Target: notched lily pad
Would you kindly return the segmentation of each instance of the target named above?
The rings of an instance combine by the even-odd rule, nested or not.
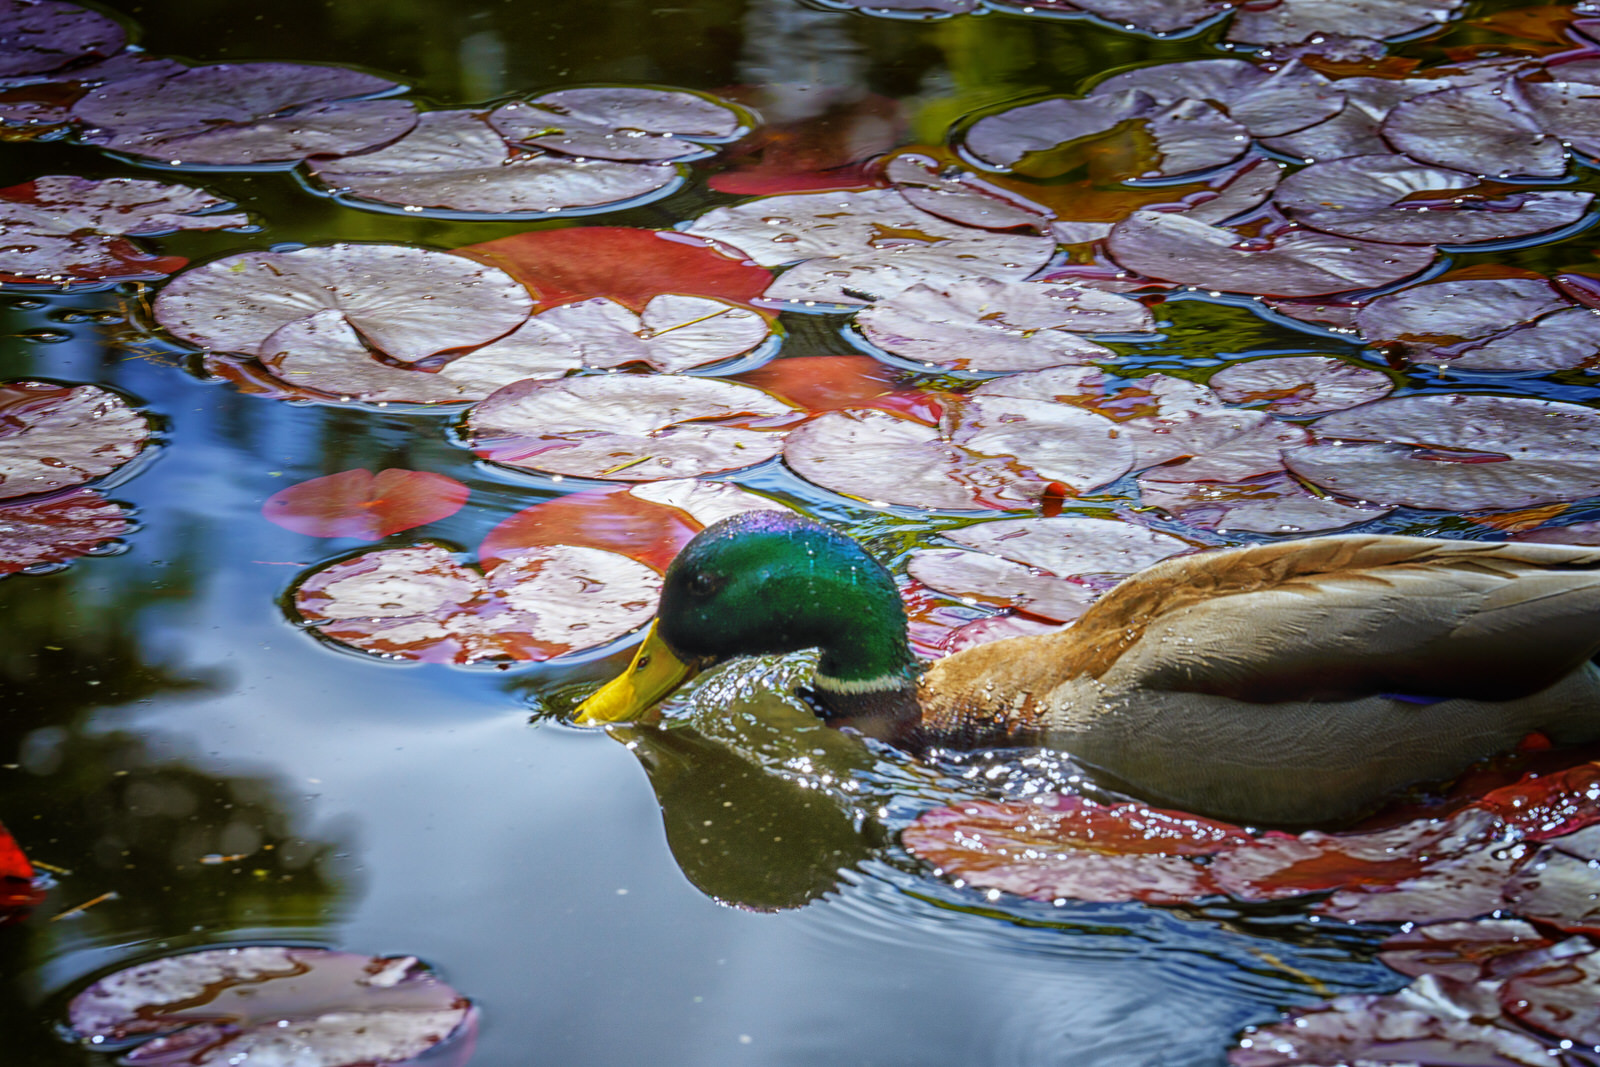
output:
[[[1231,8],[1232,0],[1070,0],[986,0],[986,6],[996,10],[1037,16],[1092,15],[1121,27],[1158,35],[1173,33],[1190,28]]]
[[[96,56],[107,57],[119,52],[127,42],[126,33],[121,24],[104,14],[58,0],[0,0],[0,78],[14,78],[51,72],[78,60]]]
[[[709,152],[706,142],[728,141],[748,131],[749,121],[741,109],[712,96],[687,91],[618,86],[602,86],[558,90],[500,106],[489,115],[489,123],[509,140],[572,156],[623,161],[667,161],[697,157]]]
[[[61,563],[95,552],[127,533],[132,526],[123,507],[105,499],[92,490],[81,489],[47,499],[0,505],[0,575]]]
[[[1386,516],[1393,508],[1376,505],[1357,504],[1309,491],[1303,484],[1285,472],[1275,472],[1238,482],[1189,482],[1142,476],[1138,479],[1142,503],[1161,509],[1187,525],[1220,533],[1239,531],[1282,535],[1337,530]]]
[[[298,1067],[356,1067],[407,1063],[432,1050],[449,1048],[448,1064],[465,1064],[476,1030],[476,1008],[412,957],[373,957],[324,949],[252,945],[204,950],[145,962],[104,976],[73,998],[68,1009],[72,1037],[96,1048],[119,1048],[138,1042],[122,1061],[145,1066],[294,1064]]]
[[[1367,343],[1404,355],[1408,360],[1476,371],[1544,373],[1555,370],[1594,367],[1600,354],[1600,312],[1572,300],[1566,293],[1542,278],[1501,278],[1454,279],[1413,287],[1377,298],[1356,313],[1355,323]]]
[[[302,619],[327,640],[358,650],[397,659],[468,664],[486,660],[540,661],[608,643],[649,621],[660,591],[660,576],[654,569],[614,552],[572,545],[530,547],[497,564],[485,574],[459,563],[440,545],[426,543],[403,548],[373,550],[310,572],[294,589],[294,604]]]
[[[29,496],[84,484],[114,471],[131,461],[149,442],[152,432],[149,420],[118,395],[94,385],[65,385],[42,381],[14,380],[0,383],[0,500]]]
[[[471,490],[451,477],[431,472],[389,468],[375,474],[362,467],[304,481],[273,494],[262,506],[265,519],[295,532],[318,537],[350,537],[374,540],[449,517],[463,506]]]
[[[1393,381],[1385,373],[1330,357],[1308,355],[1249,360],[1228,365],[1211,376],[1206,385],[1229,404],[1259,406],[1280,415],[1293,416],[1315,415],[1344,409],[1383,398],[1395,389]]]
[[[1446,23],[1465,4],[1465,0],[1281,0],[1268,6],[1243,6],[1235,15],[1226,35],[1229,41],[1253,43],[1300,42],[1319,34],[1354,35],[1378,39],[1409,33]]]

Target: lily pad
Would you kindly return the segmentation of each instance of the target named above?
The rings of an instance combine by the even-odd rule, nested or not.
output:
[[[856,322],[863,335],[876,347],[911,360],[953,369],[983,372],[1015,372],[1116,358],[1115,351],[1076,335],[1091,332],[1154,332],[1153,316],[1146,307],[1129,297],[1063,284],[1000,281],[976,277],[938,289],[922,283],[858,313]]]
[[[636,202],[652,194],[668,192],[680,182],[677,170],[670,165],[617,162],[610,159],[580,159],[538,151],[517,150],[486,122],[483,113],[470,110],[443,110],[424,113],[411,131],[385,147],[359,154],[307,160],[307,168],[320,184],[348,202],[391,205],[413,213],[443,212],[453,216],[538,216]]]
[[[776,456],[782,447],[783,433],[799,414],[793,407],[757,389],[718,380],[682,376],[606,374],[547,381],[521,381],[505,387],[475,406],[468,415],[469,447],[490,461],[562,475],[630,481],[692,477],[751,466]]]
[[[960,167],[942,167],[934,158],[917,153],[902,153],[891,158],[884,167],[884,175],[911,205],[929,213],[961,225],[994,230],[1024,230],[1038,233],[1047,229],[1052,215],[1048,208],[984,180]]]
[[[1469,370],[1537,373],[1592,366],[1600,352],[1600,312],[1573,302],[1566,294],[1543,278],[1505,278],[1453,279],[1410,288],[1377,298],[1356,314],[1355,322],[1367,343],[1400,353],[1412,362],[1445,365]]]
[[[294,63],[262,62],[198,66],[174,73],[159,73],[114,81],[91,91],[74,105],[73,116],[86,125],[79,135],[83,142],[173,165],[230,166],[290,165],[312,155],[353,153],[393,141],[410,130],[418,121],[414,103],[396,99],[359,99],[399,88],[394,82],[347,68]]]
[[[1383,517],[1393,510],[1389,507],[1353,503],[1311,492],[1289,474],[1277,471],[1240,482],[1191,482],[1139,476],[1140,498],[1144,504],[1161,509],[1187,525],[1219,533],[1246,532],[1283,535],[1337,530]]]
[[[1435,249],[1426,245],[1399,245],[1353,240],[1293,226],[1253,238],[1179,214],[1139,211],[1114,226],[1106,244],[1112,256],[1121,266],[1152,278],[1216,290],[1292,297],[1332,294],[1387,285],[1427,268],[1435,259]]]
[[[1164,35],[1188,29],[1231,8],[1231,0],[1070,0],[985,0],[986,6],[996,10],[1033,15],[1064,15],[1083,14],[1092,15],[1121,27],[1158,35]]]
[[[621,161],[662,161],[692,158],[709,152],[704,142],[729,140],[748,130],[745,115],[738,109],[716,97],[679,90],[610,86],[559,90],[502,105],[489,115],[488,122],[509,140],[572,156]]]
[[[0,575],[15,573],[24,569],[61,563],[94,552],[127,533],[131,525],[123,508],[91,490],[81,489],[43,500],[0,505]],[[0,842],[0,877],[5,877],[4,848]]]
[[[455,479],[431,472],[390,468],[375,474],[361,467],[299,483],[271,495],[262,507],[263,516],[271,522],[295,532],[317,537],[349,537],[377,541],[390,535],[449,517],[463,506],[471,490]]]
[[[1390,399],[1324,417],[1313,424],[1318,443],[1286,453],[1288,468],[1307,481],[1345,497],[1382,504],[1452,511],[1507,510],[1551,502],[1576,500],[1600,494],[1600,413],[1583,406],[1524,398],[1478,395],[1426,395]]]
[[[252,356],[266,356],[269,338],[283,327],[331,310],[387,358],[410,364],[438,353],[469,349],[504,335],[528,317],[534,303],[524,288],[502,271],[447,253],[394,244],[334,244],[281,252],[255,252],[226,256],[185,272],[164,288],[155,305],[155,319],[178,338],[203,348]]]
[[[450,552],[437,545],[425,543],[409,547],[373,550],[310,572],[296,587],[293,600],[301,618],[326,639],[357,650],[396,659],[467,664],[485,660],[540,661],[608,643],[649,621],[660,591],[660,575],[652,568],[616,553],[570,545],[535,546],[501,562],[485,574],[457,563]]]
[[[861,355],[782,357],[734,376],[733,380],[760,388],[789,403],[813,413],[858,408],[874,408],[900,413],[930,423],[936,422],[942,410],[936,395],[906,385],[892,368],[877,360]]]
[[[1391,145],[1422,162],[1503,178],[1515,175],[1536,178],[1558,178],[1567,167],[1567,152],[1560,139],[1548,133],[1528,106],[1515,80],[1495,85],[1473,85],[1440,89],[1397,104],[1382,121],[1381,134]]]
[[[151,439],[149,420],[117,394],[93,385],[63,385],[44,381],[14,380],[0,384],[0,500],[29,496],[84,484],[117,470],[136,457]]]
[[[752,310],[711,298],[670,294],[653,297],[639,314],[606,297],[561,305],[535,316],[545,327],[566,334],[582,366],[608,368],[639,362],[666,373],[676,373],[739,356],[760,346],[771,334],[767,320]]]
[[[205,950],[148,961],[106,975],[73,998],[68,1009],[72,1034],[85,1043],[120,1045],[140,1041],[124,1062],[143,1065],[214,1064],[258,1065],[294,1063],[303,1067],[353,1067],[403,1063],[449,1043],[455,1050],[449,1063],[464,1064],[474,1035],[476,1011],[468,1001],[412,957],[373,957],[324,949],[249,945]]]
[[[1469,244],[1532,235],[1572,224],[1585,214],[1594,194],[1572,190],[1527,190],[1480,184],[1479,179],[1465,172],[1420,165],[1403,155],[1368,155],[1316,163],[1282,180],[1273,199],[1290,217],[1316,230],[1379,242],[1410,244]]]
[[[1282,0],[1267,7],[1240,7],[1230,25],[1225,38],[1230,41],[1253,43],[1299,42],[1320,34],[1357,35],[1372,38],[1387,38],[1437,26],[1448,21],[1465,4],[1464,0],[1295,0]]]
[[[480,398],[492,389],[470,376],[463,380],[406,365],[397,367],[379,361],[374,352],[340,310],[324,309],[306,318],[295,320],[279,328],[261,344],[261,364],[285,389],[281,398],[336,400],[340,402],[426,404],[457,403]]]
[[[1291,416],[1315,415],[1340,410],[1383,398],[1395,389],[1393,381],[1385,373],[1330,357],[1307,355],[1250,360],[1231,364],[1211,376],[1206,385],[1229,404],[1258,405],[1277,414]]]
[[[76,61],[95,56],[109,57],[121,50],[127,42],[126,32],[116,20],[98,12],[57,0],[0,0],[0,72],[0,78],[14,78],[51,72]]]

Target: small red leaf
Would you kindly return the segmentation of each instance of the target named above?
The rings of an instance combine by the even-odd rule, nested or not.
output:
[[[735,380],[756,386],[813,413],[849,409],[873,408],[901,413],[928,423],[938,422],[942,408],[935,396],[898,384],[893,369],[870,357],[859,355],[783,357],[756,369],[731,377]]]
[[[359,468],[309,480],[289,487],[268,498],[261,511],[267,520],[297,533],[319,537],[349,537],[372,541],[451,516],[462,507],[471,491],[464,484],[438,473],[387,468],[376,475],[365,469]]]
[[[480,547],[479,558],[489,568],[528,549],[561,544],[595,547],[622,554],[662,571],[700,528],[684,512],[637,497],[624,487],[580,492],[541,503],[510,516],[490,531]]]
[[[1516,783],[1487,792],[1475,805],[1492,813],[1518,830],[1526,838],[1537,841],[1546,841],[1569,834],[1600,821],[1600,763],[1583,763],[1555,773],[1541,775],[1531,774]]]
[[[15,880],[31,881],[34,876],[33,867],[11,834],[0,823],[0,878]]]

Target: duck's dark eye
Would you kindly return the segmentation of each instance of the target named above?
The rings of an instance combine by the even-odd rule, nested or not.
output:
[[[696,572],[689,577],[687,584],[688,591],[692,596],[701,597],[706,597],[717,591],[722,584],[719,578],[707,572]]]

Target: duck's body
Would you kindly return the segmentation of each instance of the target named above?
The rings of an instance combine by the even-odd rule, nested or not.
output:
[[[765,514],[731,519],[700,534],[670,569],[657,631],[666,648],[690,662],[815,646],[824,649],[814,694],[824,718],[908,747],[1047,747],[1067,751],[1115,785],[1151,801],[1245,823],[1318,824],[1358,815],[1410,783],[1444,779],[1538,731],[1558,745],[1600,739],[1600,672],[1589,659],[1600,649],[1600,549],[1359,535],[1250,546],[1166,560],[1118,585],[1073,626],[1052,634],[999,641],[957,653],[921,671],[905,646],[905,620],[889,577],[853,543],[809,520]],[[591,721],[633,717],[645,709],[608,702],[632,672],[584,705]]]

